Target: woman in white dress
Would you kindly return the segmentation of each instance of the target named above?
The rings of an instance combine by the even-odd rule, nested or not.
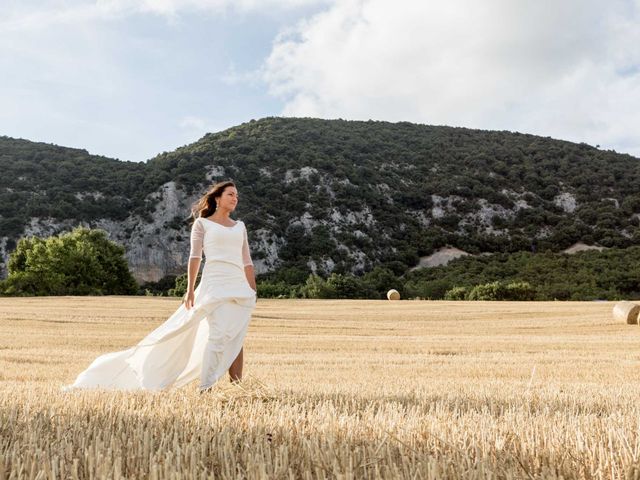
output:
[[[138,389],[158,390],[179,387],[199,378],[201,392],[208,390],[228,369],[231,381],[238,381],[242,378],[243,356],[242,346],[256,302],[256,287],[253,266],[249,251],[246,227],[242,221],[233,222],[230,217],[238,202],[238,192],[233,182],[227,181],[216,184],[193,205],[192,216],[196,218],[191,228],[188,273],[188,287],[181,306],[161,325],[130,349],[101,355],[64,390],[77,388]],[[203,251],[206,259],[199,285],[194,289]]]

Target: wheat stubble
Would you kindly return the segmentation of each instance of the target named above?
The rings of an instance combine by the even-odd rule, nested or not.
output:
[[[238,387],[221,380],[210,395],[198,395],[195,383],[179,390],[163,392],[59,392],[59,386],[71,382],[98,354],[130,347],[175,311],[180,300],[148,297],[46,297],[42,298],[0,298],[0,479],[17,478],[627,478],[640,478],[640,349],[640,327],[612,322],[612,303],[512,302],[480,302],[273,300],[259,299],[245,344],[245,381]]]

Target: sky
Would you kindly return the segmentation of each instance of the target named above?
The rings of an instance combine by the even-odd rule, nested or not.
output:
[[[132,161],[144,161],[160,153],[194,142],[206,134],[266,116],[285,116],[397,121],[523,132],[589,144],[640,157],[640,21],[640,0],[287,0],[0,0],[0,135],[87,149],[90,153]]]

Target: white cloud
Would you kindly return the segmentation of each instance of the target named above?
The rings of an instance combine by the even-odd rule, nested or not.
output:
[[[123,159],[140,161],[198,139],[205,133],[224,129],[248,119],[275,113],[279,107],[259,79],[253,83],[257,88],[243,89],[252,77],[235,69],[248,69],[261,62],[273,35],[287,19],[299,17],[326,0],[266,0],[262,2],[243,0],[136,1],[132,0],[4,0],[0,23],[0,134],[87,149],[91,152]]]
[[[509,0],[416,1],[412,0],[342,0],[278,37],[264,68],[271,93],[285,100],[284,115],[361,119],[400,120],[481,128],[515,130],[601,145],[640,156],[640,48],[640,0],[613,0],[605,4],[595,0],[575,0],[526,2]]]

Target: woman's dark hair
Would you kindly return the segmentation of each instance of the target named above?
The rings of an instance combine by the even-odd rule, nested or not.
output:
[[[216,199],[219,198],[227,187],[235,187],[234,181],[229,180],[216,183],[199,199],[195,202],[193,204],[191,208],[191,215],[189,218],[195,219],[199,217],[208,217],[216,211]]]

